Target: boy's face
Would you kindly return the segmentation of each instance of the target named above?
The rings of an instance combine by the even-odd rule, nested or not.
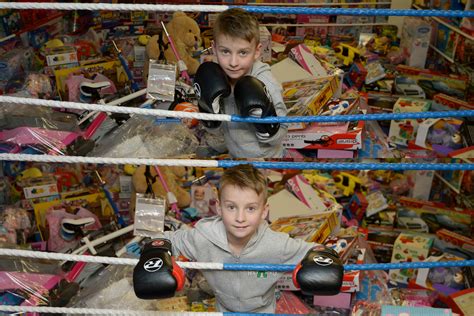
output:
[[[254,190],[247,188],[240,188],[234,185],[226,185],[221,190],[218,212],[222,219],[226,230],[229,244],[238,245],[245,245],[256,232],[262,220],[265,219],[268,213],[268,204],[265,203],[263,194],[258,195]]]
[[[256,44],[255,39],[250,42],[244,39],[231,37],[222,34],[217,37],[213,43],[213,48],[219,64],[230,79],[234,84],[237,80],[250,72],[254,62],[260,57],[262,45],[260,43]]]

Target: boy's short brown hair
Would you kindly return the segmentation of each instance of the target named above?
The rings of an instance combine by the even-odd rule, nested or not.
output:
[[[259,24],[256,17],[250,13],[240,8],[231,8],[219,14],[214,24],[213,33],[214,40],[216,40],[219,35],[225,35],[234,38],[243,39],[251,43],[254,38],[257,45],[260,41]]]
[[[265,176],[256,168],[250,164],[242,164],[226,169],[219,182],[219,186],[221,193],[223,187],[227,185],[233,185],[243,189],[245,188],[253,190],[259,195],[263,194],[264,201],[267,202],[267,181]]]

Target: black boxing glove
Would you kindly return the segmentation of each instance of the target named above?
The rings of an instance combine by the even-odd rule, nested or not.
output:
[[[338,255],[334,250],[321,245],[317,245],[308,251],[306,255],[301,262],[297,266],[293,272],[293,282],[297,288],[301,288],[302,294],[311,295],[335,295],[339,293],[342,285],[343,277],[343,265]]]
[[[184,287],[185,277],[184,272],[173,260],[171,254],[171,241],[164,239],[155,239],[145,245],[140,257],[139,261],[135,267],[133,273],[133,284],[135,295],[141,299],[156,299],[173,297],[176,291],[180,291]]]
[[[272,116],[276,116],[275,108],[267,95],[265,84],[255,77],[249,76],[245,76],[238,80],[235,86],[234,93],[236,105],[239,110],[240,115],[245,117],[249,116],[261,118]],[[254,124],[257,131],[257,135],[262,138],[268,138],[274,135],[278,132],[280,125],[279,123],[271,123],[269,124],[263,123]]]
[[[195,93],[198,99],[198,105],[200,112],[205,113],[219,114],[223,112],[221,111],[222,103],[222,99],[230,95],[231,89],[227,76],[220,66],[216,63],[212,62],[205,62],[199,66],[195,75],[194,82],[194,87]],[[221,121],[212,121],[202,120],[202,123],[209,128],[215,128],[221,125]]]

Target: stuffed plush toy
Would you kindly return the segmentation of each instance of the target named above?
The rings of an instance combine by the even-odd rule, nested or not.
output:
[[[190,193],[181,187],[178,180],[186,174],[185,168],[176,166],[170,167],[160,166],[159,168],[165,180],[170,191],[175,195],[179,209],[183,209],[189,206],[191,202],[191,198]],[[147,170],[147,166],[142,165],[136,168],[132,176],[133,192],[132,191],[131,209],[134,216],[135,204],[135,193],[146,193],[148,185],[148,182],[146,178]],[[151,186],[155,196],[167,197],[167,194],[153,166],[148,168]]]
[[[200,29],[197,23],[183,12],[178,12],[173,13],[173,17],[170,22],[166,24],[166,28],[172,39],[179,55],[182,61],[186,64],[187,68],[188,74],[193,75],[195,74],[200,63],[192,57],[193,52],[200,41]],[[146,49],[146,55],[147,55],[144,72],[146,79],[148,72],[148,60],[153,59],[157,60],[164,57],[165,60],[170,63],[178,63],[167,37],[164,33],[152,36],[148,42]]]

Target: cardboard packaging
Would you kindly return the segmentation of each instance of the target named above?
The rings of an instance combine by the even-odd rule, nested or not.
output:
[[[316,190],[310,185],[308,181],[304,176],[299,174],[287,180],[287,185],[290,191],[297,196],[297,198],[310,208],[312,210],[319,213],[326,211],[326,207],[323,201],[319,196]]]
[[[393,143],[398,145],[407,146],[409,141],[411,141],[415,139],[419,124],[417,120],[409,119],[402,120],[392,120],[391,123],[389,133],[389,142]],[[402,97],[398,99],[393,108],[393,113],[416,112],[424,112],[429,110],[431,105],[431,101],[411,98]]]
[[[337,212],[327,212],[304,216],[300,216],[282,217],[274,221],[270,226],[271,229],[275,231],[287,233],[294,238],[301,239],[309,242],[322,243],[334,231],[339,227],[338,215]]]
[[[260,32],[260,42],[262,45],[261,50],[261,54],[260,58],[262,62],[271,62],[272,58],[272,41],[271,34],[265,26],[260,26],[259,30]]]
[[[323,106],[334,96],[338,89],[339,81],[337,76],[323,78],[300,80],[283,83],[283,98],[288,110],[288,116],[307,115],[317,115]]]
[[[312,76],[319,77],[325,77],[329,75],[326,70],[319,61],[313,54],[309,48],[305,44],[301,44],[294,47],[290,50],[290,57],[294,60],[304,69],[309,72]]]
[[[433,243],[434,239],[433,237],[427,237],[413,234],[401,233],[395,241],[391,262],[393,263],[402,262],[416,262],[423,261],[428,257],[429,251]],[[391,269],[389,272],[389,276],[391,281],[407,284],[410,279],[415,276],[416,270],[414,269]]]
[[[360,120],[355,126],[350,127],[350,123],[346,123],[343,125],[332,125],[322,126],[313,123],[307,128],[303,130],[290,130],[283,141],[283,147],[290,149],[325,149],[348,150],[356,150],[362,148],[362,132],[365,122]]]
[[[421,147],[433,150],[442,156],[446,156],[451,152],[455,150],[463,148],[462,139],[460,132],[463,121],[455,118],[447,118],[445,119],[426,119],[419,125],[416,137],[415,144]]]
[[[23,188],[23,193],[24,191],[25,198],[29,199],[41,197],[51,196],[55,196],[59,197],[57,183],[55,178],[51,176],[46,176],[44,177],[32,178],[28,180]]]
[[[400,46],[405,56],[407,56],[405,63],[406,65],[424,69],[430,42],[431,30],[431,25],[423,20],[418,18],[410,17],[406,17],[403,25]]]

